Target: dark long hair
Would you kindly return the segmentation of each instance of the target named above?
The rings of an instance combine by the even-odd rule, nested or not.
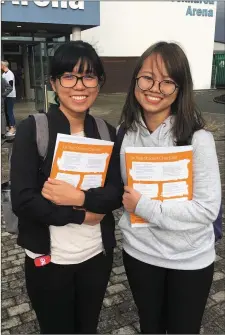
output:
[[[161,56],[164,62],[169,75],[178,85],[179,87],[178,95],[171,107],[171,113],[176,116],[172,131],[175,139],[178,146],[190,144],[194,132],[205,127],[205,122],[200,112],[194,102],[193,83],[190,68],[187,57],[181,47],[175,43],[158,42],[146,50],[139,59],[133,73],[130,86],[122,112],[120,122],[124,122],[124,126],[126,131],[130,129],[136,131],[135,122],[140,124],[139,117],[141,113],[143,116],[143,110],[136,98],[134,93],[135,89],[137,76],[146,58],[153,54],[157,54]]]
[[[92,73],[97,76],[99,81],[99,85],[102,87],[106,80],[106,76],[102,62],[96,51],[89,43],[81,41],[70,41],[60,45],[55,52],[51,62],[50,71],[50,76],[51,80],[55,81],[58,77],[66,72],[72,72],[75,65],[79,62],[79,66],[78,73],[83,73],[86,65],[87,66],[86,73]],[[58,96],[56,94],[55,99],[57,104],[59,104]]]

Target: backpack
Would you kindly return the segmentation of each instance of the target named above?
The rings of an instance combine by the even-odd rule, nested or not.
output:
[[[35,120],[36,126],[36,140],[38,152],[42,162],[45,160],[47,154],[48,148],[49,138],[48,121],[47,117],[45,113],[40,113],[38,114],[34,114],[33,116]],[[3,218],[5,222],[6,228],[6,232],[14,234],[18,234],[18,220],[17,216],[13,213],[12,209],[10,192],[10,188],[9,188],[2,191],[2,208]],[[111,141],[110,134],[107,126],[105,121],[99,118],[95,117],[94,118],[101,140]]]
[[[222,201],[221,204],[218,216],[216,220],[213,223],[215,238],[215,243],[223,237],[222,226],[223,215],[222,205]],[[117,131],[117,138],[116,143],[118,152],[120,152],[120,149],[126,132],[124,124],[122,122]]]

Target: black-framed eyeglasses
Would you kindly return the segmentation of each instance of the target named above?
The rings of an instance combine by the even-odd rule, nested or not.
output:
[[[60,82],[60,85],[65,88],[72,88],[77,85],[78,80],[81,80],[83,85],[87,88],[95,88],[98,86],[99,82],[98,77],[93,75],[87,74],[83,76],[77,76],[73,74],[64,74],[58,77],[58,78]]]
[[[160,92],[164,95],[169,95],[173,94],[178,87],[179,87],[174,81],[170,80],[162,80],[161,82],[157,80],[154,80],[152,77],[148,76],[141,76],[135,79],[138,87],[142,90],[144,91],[149,90],[155,85],[155,81],[159,83],[159,88]]]

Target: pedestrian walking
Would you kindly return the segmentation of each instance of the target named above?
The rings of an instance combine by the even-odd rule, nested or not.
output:
[[[15,79],[13,72],[9,69],[9,64],[7,60],[1,62],[1,68],[3,72],[2,77],[11,85],[12,89],[12,91],[7,95],[5,99],[5,103],[6,109],[5,108],[6,115],[6,119],[7,125],[9,129],[7,133],[6,132],[6,137],[11,137],[15,135],[16,130],[15,126],[16,124],[14,114],[14,105],[16,98]]]
[[[11,85],[2,77],[1,78],[1,136],[5,136],[6,132],[6,125],[5,108],[5,99],[7,96],[12,90],[13,89]]]

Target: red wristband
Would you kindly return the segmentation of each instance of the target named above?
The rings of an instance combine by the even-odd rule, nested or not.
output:
[[[51,261],[51,256],[49,255],[44,255],[39,257],[38,257],[34,259],[34,263],[36,267],[41,267],[46,265],[50,263]]]

